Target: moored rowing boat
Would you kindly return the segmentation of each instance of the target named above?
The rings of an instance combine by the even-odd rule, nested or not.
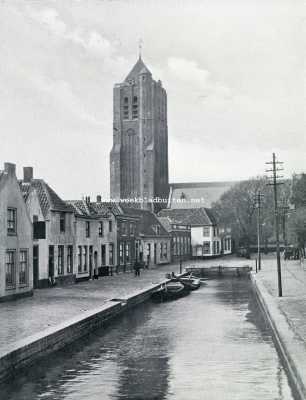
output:
[[[188,294],[190,291],[185,285],[179,282],[171,282],[164,284],[154,292],[152,293],[151,298],[155,301],[163,302],[164,301],[173,300],[184,296]]]

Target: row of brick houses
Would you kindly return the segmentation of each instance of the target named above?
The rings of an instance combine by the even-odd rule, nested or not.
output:
[[[132,270],[136,260],[152,266],[171,262],[170,245],[170,235],[152,212],[145,210],[135,210],[117,203],[102,202],[99,195],[94,203],[88,196],[84,199],[65,201],[42,179],[34,179],[32,167],[25,167],[23,179],[18,181],[14,164],[5,163],[4,171],[0,172],[0,216],[1,226],[7,229],[0,229],[0,299],[6,299],[20,295],[31,294],[34,288],[41,288],[61,284],[71,283],[104,275]]]
[[[102,202],[100,196],[93,202],[88,196],[81,200],[64,201],[44,180],[34,178],[32,167],[25,167],[23,179],[18,181],[14,164],[5,163],[4,169],[0,174],[0,225],[7,228],[0,230],[0,299],[10,298],[19,295],[31,294],[34,288],[40,288],[69,283],[132,270],[136,260],[147,266],[164,264],[174,261],[187,260],[191,258],[208,257],[231,253],[231,240],[230,233],[219,227],[210,210],[206,208],[186,209],[162,209],[157,216],[149,210],[132,207],[124,203],[112,203]]]

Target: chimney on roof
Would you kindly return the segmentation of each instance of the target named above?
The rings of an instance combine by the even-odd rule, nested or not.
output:
[[[102,199],[101,195],[97,195],[96,200],[98,203],[101,203]]]
[[[23,167],[23,181],[29,183],[33,178],[33,167]]]
[[[16,174],[16,165],[12,163],[6,162],[4,164],[4,170],[8,175],[12,175],[11,176]]]

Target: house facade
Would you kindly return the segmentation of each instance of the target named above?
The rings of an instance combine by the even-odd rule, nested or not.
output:
[[[89,197],[84,198],[86,199],[66,202],[74,209],[74,240],[76,252],[75,253],[75,271],[77,281],[91,279],[103,275],[107,275],[109,270],[116,266],[116,243],[117,235],[115,227],[115,216],[101,204],[91,202]]]
[[[222,245],[221,238],[219,234],[219,228],[213,225],[203,224],[204,225],[193,226],[191,227],[192,245],[192,257],[205,257],[220,256],[222,253]]]
[[[33,276],[32,253],[33,242],[32,239],[32,225],[16,176],[16,169],[15,164],[9,163],[4,163],[4,171],[0,171],[0,223],[1,227],[0,234],[0,301],[10,299],[21,296],[30,295],[33,293]]]
[[[115,272],[117,273],[129,271],[133,270],[135,262],[137,257],[136,253],[137,239],[139,231],[139,217],[130,212],[128,208],[126,210],[120,203],[114,202],[105,202],[101,204],[109,210],[115,217],[114,231],[116,232],[116,241],[115,264]]]
[[[171,237],[171,261],[174,262],[187,260],[191,258],[191,226],[182,222],[181,220],[177,220],[174,218],[171,219],[168,215],[163,217],[159,217],[160,221]]]
[[[138,218],[138,226],[137,239],[135,245],[135,254],[136,260],[143,262],[148,266],[153,265],[157,265],[169,263],[171,262],[171,236],[167,231],[153,212],[147,210],[125,206],[121,206],[125,214],[131,215]]]
[[[33,282],[34,288],[42,288],[52,286],[56,284],[61,284],[74,283],[76,276],[74,266],[74,255],[75,251],[74,242],[74,216],[73,211],[70,206],[65,203],[43,179],[33,179],[33,167],[25,167],[23,179],[19,182],[30,218],[33,225]]]

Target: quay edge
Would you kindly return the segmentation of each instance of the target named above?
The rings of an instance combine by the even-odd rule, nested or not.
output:
[[[306,400],[306,350],[305,345],[293,330],[288,320],[278,307],[277,302],[265,287],[263,283],[257,278],[255,273],[250,273],[250,277],[252,284],[252,288],[255,294],[256,298],[271,329],[277,349],[282,359],[284,366],[288,373],[288,376],[298,400]]]
[[[49,354],[57,351],[95,330],[109,325],[111,321],[123,314],[133,307],[145,302],[150,298],[152,292],[158,288],[161,284],[168,282],[168,279],[150,286],[132,293],[119,299],[113,299],[97,308],[82,313],[80,316],[74,317],[62,323],[44,330],[29,337],[23,339],[8,347],[7,351],[0,354],[0,383],[14,376],[15,373],[32,364],[37,360],[44,357]]]

